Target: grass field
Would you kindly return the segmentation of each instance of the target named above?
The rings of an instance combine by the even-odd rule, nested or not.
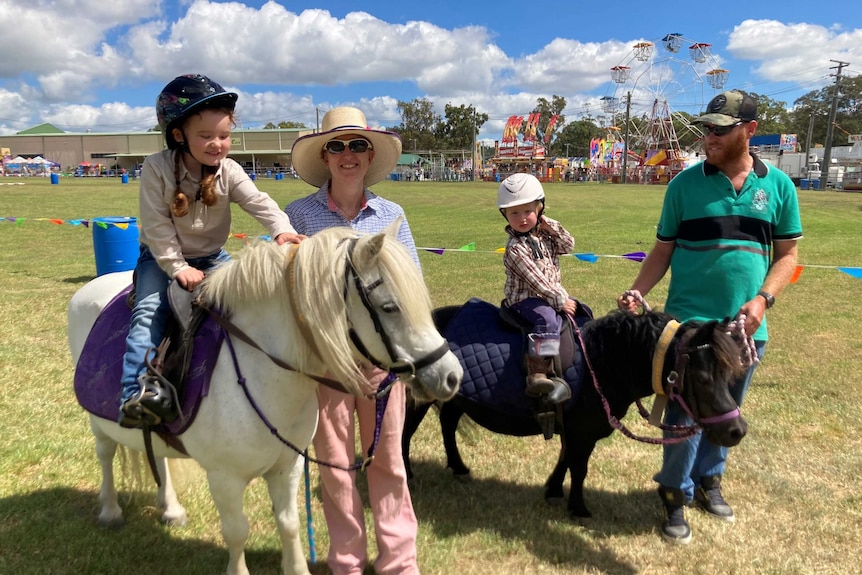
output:
[[[860,419],[862,387],[862,310],[855,300],[862,281],[836,269],[862,266],[862,194],[800,191],[805,238],[800,243],[801,278],[782,293],[769,316],[772,337],[743,409],[750,435],[731,454],[724,490],[738,517],[732,526],[692,511],[693,543],[686,547],[668,546],[657,535],[662,513],[652,477],[660,465],[661,448],[614,435],[596,448],[585,493],[595,517],[583,526],[568,520],[564,510],[546,507],[541,487],[556,459],[559,442],[500,436],[469,426],[459,442],[475,479],[467,485],[454,481],[446,468],[438,423],[429,416],[414,439],[414,503],[420,523],[419,559],[424,574],[841,574],[862,572],[862,423]],[[190,465],[181,482],[181,498],[191,517],[188,526],[170,529],[159,524],[154,489],[126,486],[121,494],[128,524],[117,532],[96,527],[100,474],[87,421],[72,392],[73,371],[66,341],[66,306],[73,293],[96,275],[91,231],[68,220],[137,214],[137,183],[98,178],[62,178],[57,186],[44,179],[0,179],[0,192],[0,481],[0,573],[21,575],[98,573],[209,574],[223,572],[227,560],[216,513],[201,473]],[[504,223],[495,206],[495,183],[386,182],[374,190],[405,207],[418,247],[448,249],[441,255],[422,249],[419,256],[435,306],[461,303],[473,295],[496,303],[502,298]],[[568,290],[604,315],[636,276],[638,264],[618,256],[652,247],[664,188],[590,184],[547,185],[548,214],[563,222],[576,238],[576,252],[597,254],[595,264],[573,257],[563,259],[563,277]],[[252,573],[277,573],[280,549],[264,484],[256,480],[246,494],[246,506],[252,529],[247,558]],[[312,466],[312,505],[317,561],[311,572],[322,575],[328,543],[315,472]],[[261,180],[257,183],[282,205],[313,190],[298,180]],[[255,236],[265,231],[243,212],[235,212],[233,232]],[[654,307],[662,307],[666,280],[647,298]],[[633,412],[625,422],[641,434],[651,433]],[[234,252],[242,248],[242,239],[230,239],[226,247]],[[475,241],[475,251],[456,250]]]

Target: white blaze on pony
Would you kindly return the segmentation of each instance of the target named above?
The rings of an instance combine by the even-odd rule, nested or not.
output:
[[[347,228],[332,228],[311,237],[298,246],[261,243],[245,248],[236,259],[211,274],[206,281],[201,297],[206,305],[229,312],[231,322],[253,339],[259,350],[233,337],[237,363],[252,396],[281,436],[303,450],[309,445],[316,427],[318,410],[315,381],[310,376],[333,378],[357,395],[368,393],[357,363],[375,361],[398,370],[415,397],[446,401],[456,393],[464,371],[433,324],[430,300],[420,272],[396,238],[397,221],[381,234],[364,235]],[[209,390],[193,423],[179,437],[189,454],[206,471],[212,497],[218,509],[229,554],[228,575],[248,574],[243,551],[250,530],[242,506],[243,491],[254,476],[262,476],[267,482],[283,549],[282,568],[284,574],[309,574],[301,543],[297,496],[302,470],[302,459],[270,432],[244,395],[227,344],[222,344]],[[90,419],[103,474],[99,522],[110,525],[123,522],[114,484],[112,462],[118,444],[140,451],[144,449],[142,431],[121,428],[116,422],[91,415]],[[76,365],[88,334],[102,308],[131,283],[131,271],[97,277],[74,295],[69,305],[69,341]],[[187,514],[177,500],[163,457],[187,457],[153,435],[152,441],[162,482],[157,501],[164,510],[163,521],[183,524]],[[276,365],[267,355],[293,366],[298,371],[290,371]]]

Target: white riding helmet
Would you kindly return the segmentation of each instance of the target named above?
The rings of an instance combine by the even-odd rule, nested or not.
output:
[[[498,208],[502,209],[510,207],[529,203],[535,201],[541,201],[544,207],[544,201],[545,195],[541,183],[535,176],[525,173],[517,173],[511,175],[502,181],[499,187],[497,202]]]

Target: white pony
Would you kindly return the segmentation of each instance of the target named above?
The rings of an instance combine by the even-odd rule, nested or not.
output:
[[[310,444],[317,422],[316,377],[328,377],[343,383],[352,394],[363,395],[363,378],[357,362],[375,362],[399,372],[415,397],[445,401],[455,395],[464,372],[432,322],[430,298],[420,273],[390,227],[385,233],[365,235],[346,228],[331,228],[295,246],[260,242],[244,249],[236,259],[209,275],[203,287],[202,302],[229,313],[230,321],[257,345],[232,337],[235,359],[225,342],[221,347],[209,390],[193,423],[179,437],[188,453],[206,472],[211,494],[219,512],[224,540],[229,552],[228,575],[248,574],[243,550],[250,530],[242,508],[243,492],[253,477],[262,476],[267,482],[283,550],[283,574],[309,574],[301,543],[297,498],[303,463],[297,453],[271,432],[237,383],[240,372],[255,403],[280,436],[302,450]],[[100,524],[117,525],[123,522],[113,478],[113,460],[118,444],[140,451],[145,448],[142,431],[122,428],[112,420],[89,416],[102,471]],[[76,365],[89,332],[102,308],[131,282],[131,271],[99,276],[80,289],[70,300],[68,330],[73,359]],[[157,503],[164,509],[163,520],[175,524],[185,524],[187,514],[177,499],[164,458],[188,457],[152,434],[152,442],[161,483]],[[295,371],[277,365],[289,364]]]

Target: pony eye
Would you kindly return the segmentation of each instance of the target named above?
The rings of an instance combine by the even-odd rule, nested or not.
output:
[[[392,301],[388,301],[381,305],[381,310],[386,313],[396,313],[401,311],[399,305]]]

